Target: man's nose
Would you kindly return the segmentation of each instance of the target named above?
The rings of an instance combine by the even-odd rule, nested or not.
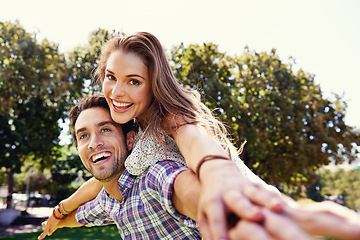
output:
[[[91,138],[91,140],[88,146],[88,147],[90,150],[94,150],[101,146],[103,146],[103,142],[101,137],[96,134],[93,134]]]

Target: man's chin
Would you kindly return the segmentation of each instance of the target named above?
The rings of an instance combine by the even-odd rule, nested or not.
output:
[[[115,172],[111,174],[91,174],[95,177],[94,178],[103,183],[106,183],[111,181],[115,179],[116,179],[116,182],[121,174],[121,172]]]
[[[106,183],[111,181],[116,177],[112,175],[113,176],[106,176],[108,177],[104,176],[94,176],[94,178],[103,183]]]

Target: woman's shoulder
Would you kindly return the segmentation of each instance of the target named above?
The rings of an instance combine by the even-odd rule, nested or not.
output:
[[[164,118],[162,123],[165,130],[166,134],[173,137],[174,133],[180,128],[184,126],[191,125],[197,125],[198,122],[196,120],[192,119],[181,113],[167,113]]]

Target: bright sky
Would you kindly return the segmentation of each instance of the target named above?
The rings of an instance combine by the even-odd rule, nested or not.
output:
[[[315,80],[321,87],[326,98],[333,92],[343,95],[349,106],[346,116],[347,124],[360,128],[360,95],[359,91],[360,87],[360,1],[354,0],[223,0],[133,0],[129,1],[117,0],[63,0],[59,1],[41,0],[0,0],[0,21],[14,21],[18,19],[28,32],[37,32],[40,38],[44,37],[58,44],[62,53],[71,50],[76,46],[87,43],[87,38],[90,32],[100,27],[109,30],[115,29],[129,34],[139,31],[147,31],[156,35],[166,48],[180,44],[211,42],[218,44],[221,50],[233,54],[241,54],[245,45],[258,52],[265,51],[269,52],[272,48],[276,48],[282,60],[286,62],[289,56],[294,57],[299,68],[316,75]]]

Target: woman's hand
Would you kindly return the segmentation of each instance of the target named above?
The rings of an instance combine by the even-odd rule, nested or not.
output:
[[[46,221],[45,221],[41,224],[43,228],[43,232],[38,236],[38,240],[44,239],[46,236],[50,236],[53,232],[57,230],[60,227],[58,227],[61,220],[57,219],[52,215],[55,213],[52,213]]]
[[[228,216],[236,216],[239,218],[254,222],[262,222],[264,219],[263,207],[276,211],[281,211],[285,203],[278,192],[271,191],[264,186],[251,181],[240,173],[235,164],[232,161],[220,159],[222,160],[213,160],[206,162],[201,166],[199,174],[200,175],[201,191],[198,209],[198,221],[200,229],[205,239],[229,239],[228,228]]]
[[[284,213],[295,222],[303,229],[310,234],[339,239],[360,239],[360,214],[336,203],[328,201],[320,202],[316,202],[304,205],[299,205],[290,198],[286,196],[282,196],[289,202],[284,209]]]

